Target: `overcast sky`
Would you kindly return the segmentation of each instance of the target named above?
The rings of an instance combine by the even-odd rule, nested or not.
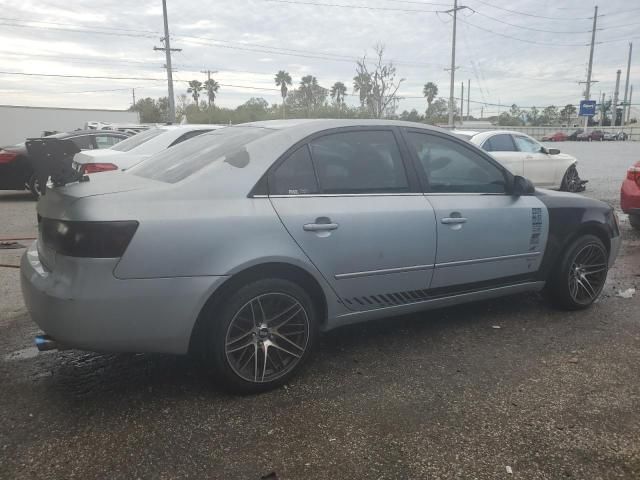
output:
[[[337,81],[345,82],[351,94],[356,58],[370,52],[378,41],[385,45],[388,58],[396,61],[398,76],[406,79],[399,92],[403,97],[399,110],[415,108],[423,112],[422,86],[429,80],[438,84],[440,96],[448,96],[451,47],[452,18],[442,11],[452,7],[453,0],[218,0],[212,1],[167,0],[172,46],[183,50],[173,55],[176,95],[186,92],[186,80],[207,78],[200,70],[219,71],[212,76],[221,84],[218,104],[233,107],[256,95],[272,103],[281,100],[272,78],[280,68],[289,71],[296,85],[305,74],[312,74],[327,88]],[[133,87],[138,98],[166,96],[164,53],[152,51],[154,46],[160,46],[163,25],[161,0],[114,1],[0,0],[0,104],[17,105],[126,109],[131,105]],[[580,102],[586,77],[594,2],[590,0],[460,0],[470,8],[459,12],[457,51],[456,96],[460,93],[460,82],[470,79],[472,101],[542,107]],[[592,99],[601,92],[613,96],[617,68],[622,70],[621,91],[624,86],[629,40],[637,43],[632,62],[631,84],[635,84],[634,103],[640,104],[640,1],[606,0],[600,7],[595,51]],[[119,77],[136,77],[140,79],[92,79],[10,75],[5,72],[22,73]],[[499,106],[484,106],[485,115],[499,112]],[[479,115],[481,104],[472,103],[472,114]],[[355,104],[358,97],[350,97],[347,102]]]

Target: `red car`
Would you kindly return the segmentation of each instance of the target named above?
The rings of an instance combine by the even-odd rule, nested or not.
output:
[[[549,141],[553,142],[562,141],[566,141],[568,136],[565,133],[561,132],[557,132],[551,135],[545,136],[541,140],[543,141]]]
[[[640,160],[628,169],[626,179],[623,181],[621,189],[621,207],[624,213],[628,214],[631,225],[636,229],[640,230]]]

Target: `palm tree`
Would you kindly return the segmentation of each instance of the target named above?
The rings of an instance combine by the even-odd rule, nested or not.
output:
[[[430,108],[433,101],[436,96],[437,96],[438,92],[438,88],[436,84],[432,82],[429,82],[424,85],[423,89],[423,93],[424,97],[426,97],[428,105],[428,109]]]
[[[199,108],[199,102],[200,93],[203,89],[203,87],[202,82],[201,82],[197,80],[193,80],[189,82],[189,88],[187,89],[187,93],[191,93],[195,103],[198,108]]]
[[[206,91],[208,99],[208,106],[210,107],[215,104],[216,93],[219,91],[220,85],[215,80],[210,78],[204,82],[203,86]]]
[[[330,94],[331,98],[335,101],[340,108],[344,103],[344,98],[347,92],[346,86],[341,82],[337,82],[331,87]]]
[[[303,102],[307,107],[307,113],[310,118],[312,108],[316,106],[317,100],[316,95],[319,91],[321,87],[319,85],[316,77],[311,75],[307,75],[301,79],[299,89],[302,95]]]
[[[355,77],[353,78],[354,84],[354,92],[359,92],[360,103],[363,109],[370,95],[371,91],[371,80],[370,75],[364,73],[360,73]]]
[[[283,118],[285,118],[285,99],[287,95],[288,91],[288,86],[292,86],[292,79],[289,73],[281,69],[275,76],[275,84],[280,87],[283,105]]]

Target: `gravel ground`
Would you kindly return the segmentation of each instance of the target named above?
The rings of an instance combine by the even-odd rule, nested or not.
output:
[[[37,354],[31,342],[38,329],[30,322],[20,297],[18,269],[0,267],[0,478],[76,478],[341,479],[452,478],[585,479],[640,478],[640,294],[628,300],[614,296],[619,291],[640,285],[640,237],[621,214],[624,245],[601,300],[588,311],[573,313],[554,311],[537,295],[523,295],[348,327],[326,334],[308,368],[287,387],[254,397],[229,397],[210,383],[197,364],[187,358],[158,355],[108,355],[71,351]],[[578,157],[581,176],[590,180],[586,194],[618,205],[618,188],[628,166],[640,157],[640,143],[567,143],[554,145]],[[35,205],[25,194],[0,193],[0,237],[35,236]],[[0,250],[0,264],[17,264],[21,250]]]

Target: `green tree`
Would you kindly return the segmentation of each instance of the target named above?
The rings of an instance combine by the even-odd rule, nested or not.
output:
[[[340,108],[344,105],[344,99],[347,92],[346,86],[341,82],[335,82],[333,86],[331,87],[330,92],[331,97],[334,101],[336,105]]]
[[[200,93],[203,89],[203,83],[197,80],[193,80],[189,82],[189,88],[187,89],[187,93],[190,93],[196,105],[196,108],[198,108]]]
[[[559,113],[557,107],[553,105],[545,107],[542,111],[540,122],[541,125],[557,125],[559,118]]]
[[[433,101],[432,103],[427,109],[425,116],[425,121],[430,124],[434,124],[443,123],[448,121],[448,102],[444,99],[440,98]]]
[[[282,110],[283,118],[285,118],[285,99],[287,96],[288,91],[288,87],[292,85],[292,79],[289,73],[281,69],[275,76],[275,84],[280,87],[282,99]]]
[[[359,97],[362,110],[365,108],[369,98],[371,90],[371,79],[369,73],[359,73],[353,78],[353,82],[354,93],[359,93]]]
[[[203,86],[206,91],[207,95],[208,103],[208,107],[215,106],[215,99],[220,87],[219,83],[213,79],[209,79],[204,82]]]
[[[529,124],[534,126],[538,126],[540,123],[540,113],[538,109],[534,106],[533,106],[530,111],[526,113],[526,117]]]
[[[384,116],[394,116],[400,97],[396,94],[405,78],[396,79],[396,68],[392,61],[385,61],[384,57],[385,47],[381,44],[377,44],[374,48],[375,55],[372,62],[368,61],[366,55],[356,62],[356,76],[353,80],[360,79],[369,79],[369,85],[367,107],[371,116],[375,118],[381,118]],[[363,97],[361,92],[361,102]]]
[[[141,123],[157,123],[166,121],[167,115],[167,110],[163,111],[160,104],[162,100],[161,98],[157,101],[149,97],[139,99],[134,106],[130,107],[130,111],[134,111],[138,112]]]
[[[438,88],[436,84],[432,82],[429,82],[424,85],[423,90],[423,95],[426,99],[428,104],[427,111],[438,94]]]
[[[560,117],[562,122],[568,124],[571,122],[572,117],[576,114],[577,110],[575,106],[571,104],[567,104],[560,112]]]
[[[306,109],[307,116],[311,117],[312,114],[317,108],[325,103],[327,94],[327,90],[319,85],[316,77],[311,75],[303,76],[298,89],[299,99],[302,105]]]

